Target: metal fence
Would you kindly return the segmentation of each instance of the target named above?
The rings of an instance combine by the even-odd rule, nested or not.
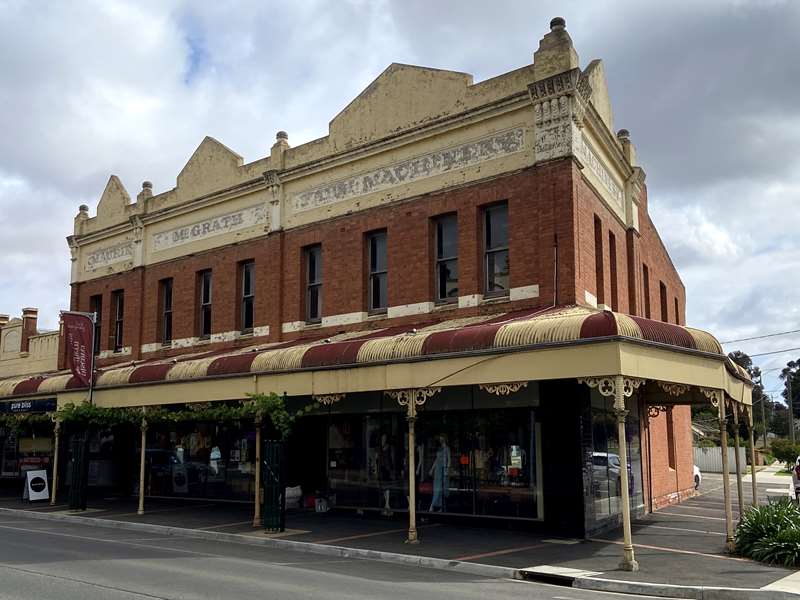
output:
[[[694,460],[694,464],[699,467],[701,472],[722,473],[723,468],[721,447],[693,447]],[[735,455],[733,447],[727,447],[727,453],[728,465],[731,473],[735,473]],[[740,463],[744,472],[745,466],[747,465],[746,448],[740,446],[739,451]]]

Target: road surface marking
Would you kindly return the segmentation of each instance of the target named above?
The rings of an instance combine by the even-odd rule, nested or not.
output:
[[[208,530],[235,526],[239,525],[252,524],[254,520],[250,519],[250,520],[246,521],[216,525],[205,527],[198,528],[201,530]]]
[[[633,548],[642,548],[668,552],[708,557],[741,562],[753,562],[748,559],[724,555],[720,554],[706,553],[695,551],[655,546],[635,543]],[[624,545],[624,541],[619,541],[596,538],[588,538],[590,541],[604,543],[610,543],[620,545]]]
[[[671,512],[657,511],[662,514],[667,515],[681,516],[685,517],[703,519],[722,521],[724,521],[727,519],[720,517],[713,517],[702,515],[697,515],[685,513]]]
[[[649,525],[648,528],[652,528],[669,530],[690,532],[697,533],[713,535],[719,535],[724,536],[727,534],[718,532],[692,529],[672,527],[655,525]]]
[[[330,544],[345,541],[379,536],[394,533],[400,533],[407,532],[409,528],[403,528],[401,529],[395,529],[348,536],[313,542],[311,543],[326,544]],[[440,524],[435,524],[418,526],[417,529],[427,528],[440,526]]]
[[[547,544],[540,543],[540,544],[524,546],[506,549],[485,553],[473,555],[463,556],[451,559],[451,560],[464,561],[477,560],[475,559],[485,558],[513,553],[529,550],[540,548],[547,547]]]
[[[155,513],[172,512],[181,510],[185,510],[188,508],[194,509],[195,508],[204,508],[214,506],[214,504],[203,504],[190,507],[185,506],[151,510],[145,510],[143,517]],[[112,514],[108,516],[114,517],[131,516],[135,516],[139,514],[136,512],[131,512],[127,513]]]

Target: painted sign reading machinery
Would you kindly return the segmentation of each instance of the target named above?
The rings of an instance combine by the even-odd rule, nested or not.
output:
[[[184,226],[153,234],[153,250],[157,252],[218,235],[248,228],[252,226],[267,223],[268,218],[266,204],[259,204],[226,214],[213,217]]]
[[[101,248],[89,254],[86,258],[86,270],[91,271],[120,262],[133,257],[133,242],[130,241],[104,248]]]
[[[472,166],[493,159],[524,150],[524,129],[519,127],[494,134],[449,148],[421,155],[394,164],[303,191],[294,197],[294,209],[299,212],[312,209],[385,189]]]

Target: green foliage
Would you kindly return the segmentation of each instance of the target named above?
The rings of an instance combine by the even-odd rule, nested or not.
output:
[[[0,427],[7,430],[17,432],[24,430],[31,426],[42,423],[49,423],[51,420],[50,414],[0,414]]]
[[[789,440],[783,439],[777,439],[772,441],[771,446],[771,454],[780,461],[786,464],[789,469],[794,465],[797,458],[800,454],[800,444],[792,444]]]
[[[793,528],[780,531],[772,537],[761,540],[756,543],[751,557],[763,562],[773,564],[779,564],[785,567],[791,568],[800,566],[800,528]]]
[[[261,394],[250,394],[251,401],[247,404],[253,412],[253,416],[259,418],[268,418],[275,429],[284,441],[288,438],[295,422],[298,418],[307,414],[313,410],[314,405],[308,405],[293,413],[289,412],[286,406],[285,398],[274,393],[269,395]]]
[[[800,507],[789,498],[763,506],[751,508],[742,515],[735,534],[736,548],[742,555],[765,562],[781,564],[788,567],[800,565]]]
[[[705,437],[701,438],[697,441],[697,447],[704,448],[716,447],[719,445],[715,441]]]
[[[144,417],[148,424],[173,423],[192,421],[221,422],[231,422],[257,419],[270,421],[281,439],[287,439],[297,418],[304,416],[313,410],[313,404],[294,412],[288,411],[285,398],[274,394],[249,394],[249,400],[232,403],[199,403],[186,405],[185,408],[173,409],[161,406],[157,407],[137,408],[106,408],[84,403],[76,405],[70,403],[61,408],[55,415],[63,422],[104,429],[108,429],[116,425],[131,424],[138,425]],[[19,422],[19,417],[42,417],[49,421],[48,415],[22,415],[13,417]]]

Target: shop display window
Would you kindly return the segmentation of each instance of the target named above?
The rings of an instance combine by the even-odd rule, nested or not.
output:
[[[196,423],[187,422],[149,429],[147,433],[146,462],[146,494],[153,496],[174,496],[220,498],[247,500],[252,499],[255,449],[255,433],[251,425],[242,427],[236,424]]]
[[[495,517],[540,519],[542,504],[540,430],[535,418],[536,388],[524,389],[501,399],[469,387],[444,389],[419,410],[416,426],[416,460],[417,510],[422,513],[443,513]],[[328,418],[328,471],[329,486],[338,506],[389,512],[408,509],[408,435],[404,414],[395,403],[376,394],[347,398],[333,408]]]
[[[593,515],[588,519],[596,524],[621,513],[621,468],[617,419],[613,409],[613,398],[603,396],[596,390],[591,390],[591,418],[592,446],[587,453],[587,461],[590,465],[591,497],[594,510],[587,510],[587,515]],[[644,500],[642,482],[642,462],[639,429],[639,411],[637,403],[628,401],[627,408],[629,412],[626,418],[626,437],[628,460],[628,482],[632,508],[642,507]]]

